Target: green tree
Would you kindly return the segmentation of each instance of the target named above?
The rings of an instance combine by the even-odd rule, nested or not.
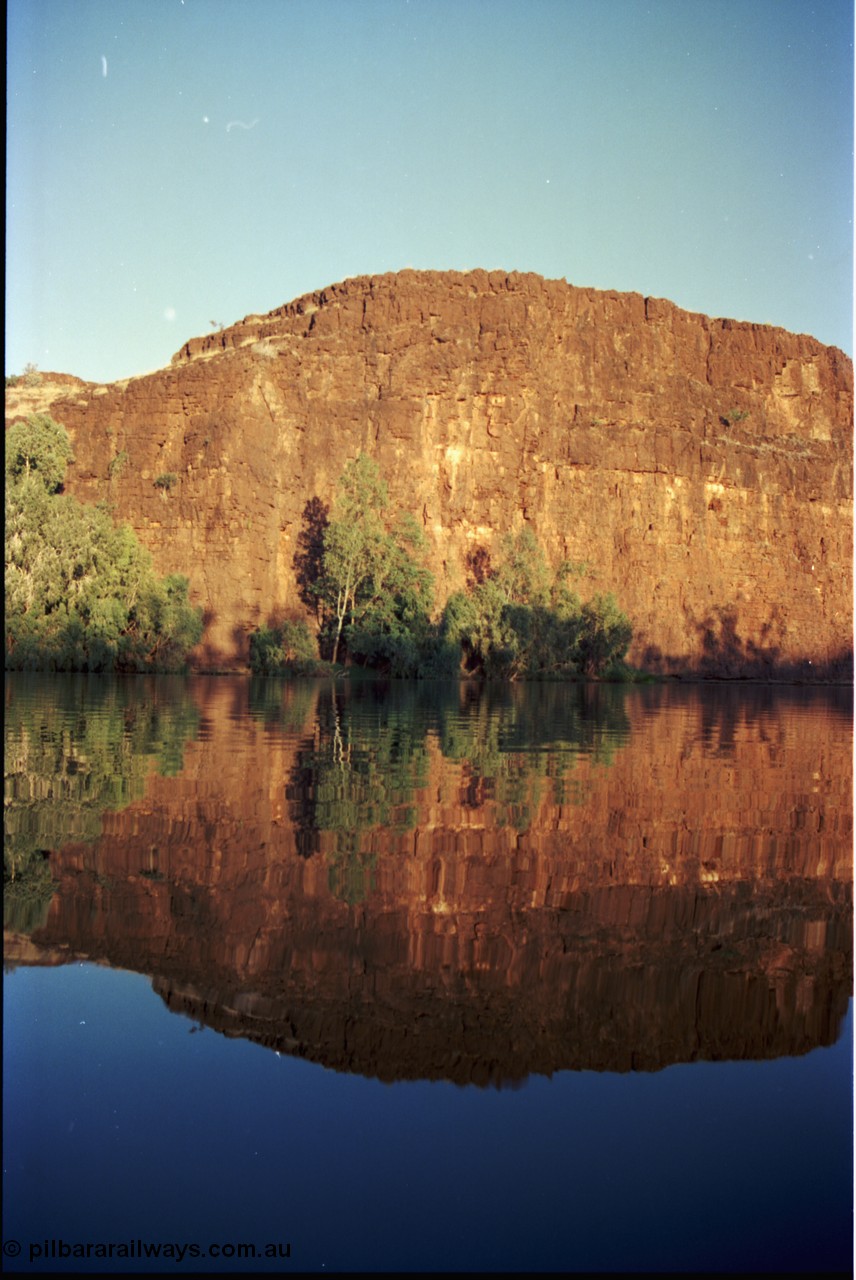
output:
[[[386,518],[387,488],[374,461],[362,454],[345,468],[324,534],[321,574],[315,589],[322,609],[322,631],[329,640],[332,661],[337,663],[343,638],[352,656],[357,654],[373,665],[415,642],[428,630],[433,582],[430,574],[417,558],[425,547],[422,535],[413,517],[406,517],[392,528]]]
[[[48,494],[61,490],[67,465],[74,458],[66,431],[47,414],[30,414],[26,419],[13,423],[6,433],[5,450],[5,472],[7,484],[13,484],[37,474]]]
[[[550,573],[543,550],[529,527],[525,527],[517,535],[506,534],[501,543],[501,558],[493,579],[508,603],[536,606],[545,606],[549,603],[551,582]]]
[[[7,668],[98,671],[117,670],[173,669],[182,665],[188,649],[198,642],[202,628],[201,610],[190,605],[188,580],[179,574],[160,579],[153,570],[151,557],[127,526],[114,526],[107,508],[87,506],[60,491],[70,450],[64,430],[45,415],[35,415],[10,429],[11,441],[7,437],[5,563]]]
[[[459,646],[465,668],[496,679],[539,678],[563,678],[602,674],[623,658],[633,633],[629,623],[611,596],[597,597],[584,605],[569,584],[573,566],[564,564],[551,576],[543,551],[531,531],[525,528],[519,535],[504,537],[496,566],[483,556],[480,579],[469,593],[459,592],[448,599],[439,630],[446,643]]]
[[[333,624],[332,661],[337,662],[342,633],[347,620],[352,624],[356,621],[370,592],[374,569],[380,558],[384,532],[381,514],[387,505],[387,491],[376,464],[363,453],[347,465],[341,477],[332,515],[324,534],[323,567],[318,593]]]
[[[583,671],[588,675],[594,675],[623,660],[632,638],[632,627],[627,617],[621,612],[613,595],[598,595],[582,606],[582,626],[580,631],[579,646],[580,659]]]
[[[249,653],[251,670],[257,675],[276,674],[310,675],[320,670],[316,641],[310,633],[306,620],[287,620],[262,627],[250,636]]]

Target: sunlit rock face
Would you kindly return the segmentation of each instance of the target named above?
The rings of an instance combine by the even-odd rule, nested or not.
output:
[[[565,695],[554,688],[510,693],[499,711],[464,687],[455,725],[462,748],[454,751],[440,724],[417,736],[409,755],[398,740],[383,773],[348,791],[364,764],[382,755],[398,722],[390,712],[371,738],[348,733],[360,691],[314,686],[308,701],[247,720],[248,684],[199,679],[192,686],[200,727],[177,777],[149,776],[144,797],[105,817],[99,839],[65,845],[50,858],[56,890],[45,921],[29,938],[9,939],[9,956],[28,964],[81,956],[149,974],[169,1007],[205,1025],[334,1067],[386,1079],[431,1078],[497,1085],[560,1069],[652,1070],[680,1061],[794,1055],[836,1040],[852,987],[852,805],[849,764],[850,712],[839,701],[802,718],[795,742],[788,694],[725,696],[717,709],[679,688],[579,690],[582,723],[597,726],[577,752],[554,743],[516,751],[510,733],[516,698],[534,721],[558,723],[549,703]]]
[[[405,272],[353,279],[184,345],[166,370],[108,386],[56,385],[51,409],[72,435],[76,457],[68,488],[91,502],[107,498],[153,552],[159,570],[188,572],[207,621],[197,666],[244,663],[248,632],[271,617],[301,611],[293,562],[308,500],[330,503],[343,465],[362,449],[376,459],[389,486],[393,509],[414,513],[427,535],[439,602],[464,583],[466,555],[525,525],[541,540],[554,564],[564,558],[586,567],[582,593],[613,590],[635,626],[630,660],[659,672],[835,678],[852,674],[852,364],[839,350],[779,329],[690,314],[662,300],[579,288],[530,274]],[[154,484],[164,473],[178,477],[169,491]],[[15,399],[6,414],[18,417],[28,407]]]

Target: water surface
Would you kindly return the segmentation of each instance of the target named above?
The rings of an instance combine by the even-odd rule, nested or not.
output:
[[[6,1088],[5,1233],[23,1242],[22,1269],[147,1269],[138,1258],[29,1261],[29,1244],[53,1240],[194,1244],[179,1266],[191,1269],[824,1269],[851,1265],[852,823],[850,690],[555,686],[484,690],[468,685],[14,676],[6,679]],[[211,1244],[255,1245],[257,1259],[211,1257]],[[264,1259],[264,1246],[289,1244],[289,1261]]]

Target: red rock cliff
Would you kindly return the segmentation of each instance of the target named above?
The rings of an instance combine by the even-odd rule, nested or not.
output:
[[[849,675],[852,669],[852,362],[838,350],[781,329],[707,318],[652,298],[584,289],[526,274],[403,272],[345,282],[184,345],[168,369],[108,386],[57,386],[51,411],[69,430],[77,456],[67,486],[86,501],[109,499],[152,551],[159,570],[187,572],[207,622],[196,665],[235,665],[246,659],[246,634],[273,615],[300,612],[292,563],[305,505],[315,495],[329,503],[342,467],[362,449],[378,459],[395,507],[417,514],[429,539],[439,602],[463,583],[466,553],[528,523],[555,562],[564,557],[588,566],[581,593],[613,590],[635,626],[631,660],[656,671],[735,675]],[[22,399],[7,403],[7,419],[28,411]],[[178,478],[169,492],[153,484],[165,472]]]

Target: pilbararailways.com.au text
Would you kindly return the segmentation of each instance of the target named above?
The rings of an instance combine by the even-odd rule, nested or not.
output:
[[[122,1241],[67,1241],[63,1239],[50,1238],[39,1241],[22,1242],[12,1239],[4,1240],[3,1253],[7,1260],[25,1255],[31,1263],[48,1260],[59,1261],[69,1259],[146,1259],[172,1261],[180,1263],[185,1259],[289,1259],[291,1255],[291,1243],[271,1242],[260,1245],[249,1243],[213,1242],[206,1245],[198,1243],[156,1242],[137,1239]]]

